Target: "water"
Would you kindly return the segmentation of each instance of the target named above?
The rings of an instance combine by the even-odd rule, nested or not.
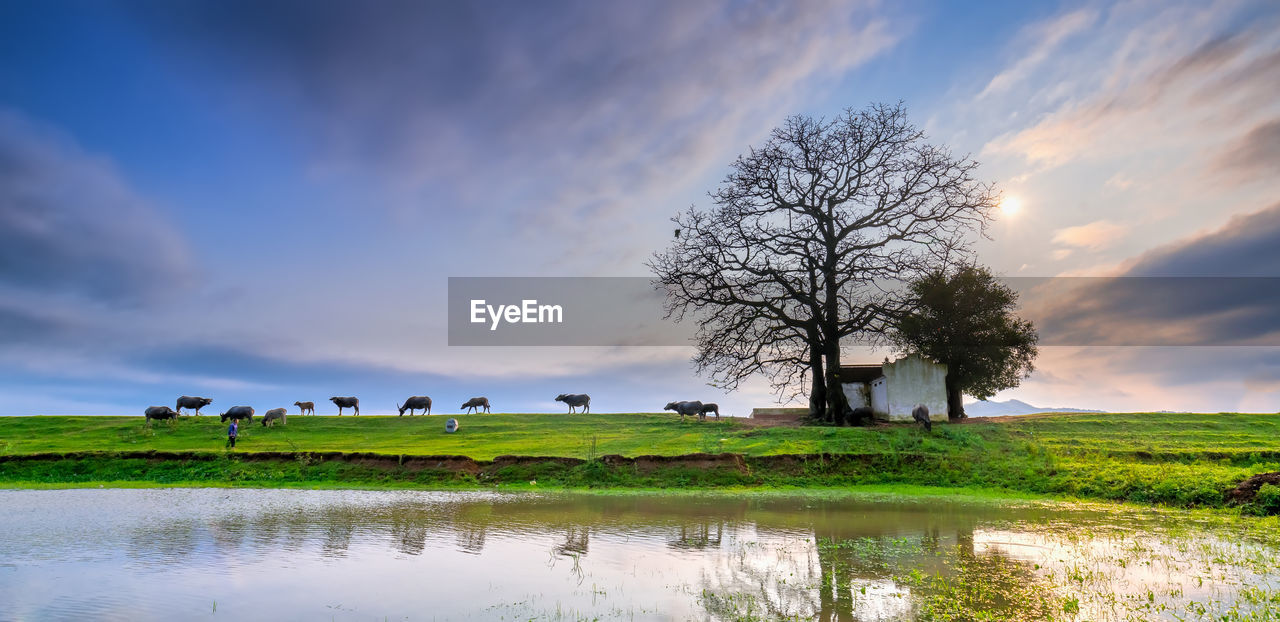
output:
[[[268,618],[282,620],[765,619],[882,620],[971,617],[977,611],[997,612],[996,618],[1199,619],[1279,611],[1277,550],[1216,527],[1195,524],[1190,515],[1044,505],[958,505],[932,499],[913,501],[766,495],[600,495],[226,489],[0,491],[0,620],[57,619],[140,620]]]

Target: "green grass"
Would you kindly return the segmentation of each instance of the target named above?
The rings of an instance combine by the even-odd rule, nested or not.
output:
[[[264,428],[257,422],[242,426],[237,449],[241,451],[352,451],[415,455],[464,455],[481,460],[503,455],[526,455],[588,457],[594,437],[598,454],[651,454],[676,455],[714,449],[719,437],[729,433],[734,439],[723,450],[747,453],[798,453],[816,450],[812,433],[792,431],[792,435],[744,435],[741,427],[726,419],[680,424],[677,417],[657,414],[619,415],[453,415],[460,423],[460,433],[444,433],[445,417],[345,416],[290,416],[287,426]],[[159,450],[168,451],[222,451],[226,441],[226,426],[215,416],[185,417],[173,424],[155,423],[147,430],[141,417],[76,416],[0,417],[0,456],[51,452]]]
[[[1205,507],[1221,507],[1223,492],[1251,474],[1280,470],[1280,414],[1145,414],[1048,415],[956,425],[937,424],[932,434],[906,424],[863,428],[754,428],[732,419],[680,422],[677,416],[657,414],[593,415],[459,415],[460,433],[444,434],[444,417],[291,417],[284,427],[244,426],[235,454],[225,453],[225,425],[210,416],[144,426],[141,417],[0,417],[0,479],[7,486],[115,483],[283,486],[414,487],[717,488],[936,487]],[[245,453],[264,452],[369,452],[391,456],[462,455],[483,461],[506,455],[594,458],[612,453],[626,456],[734,452],[748,457],[746,470],[702,469],[676,465],[647,470],[601,463],[512,465],[473,474],[380,466],[332,460],[253,461],[240,459]],[[145,451],[193,452],[192,459],[122,458],[111,453]],[[100,452],[57,460],[21,460],[22,455]],[[805,455],[803,460],[780,463],[768,456]]]

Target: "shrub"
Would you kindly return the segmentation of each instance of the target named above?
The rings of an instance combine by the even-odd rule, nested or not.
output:
[[[1246,509],[1251,513],[1259,515],[1280,515],[1280,487],[1272,484],[1263,484],[1258,490],[1253,501]]]

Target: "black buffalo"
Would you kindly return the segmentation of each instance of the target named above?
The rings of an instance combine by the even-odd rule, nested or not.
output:
[[[585,394],[559,394],[554,400],[566,403],[569,407],[570,415],[574,412],[574,407],[580,407],[584,409],[584,413],[589,413],[590,396]]]
[[[482,408],[486,413],[490,413],[490,404],[487,397],[474,397],[469,400],[460,406],[460,408],[469,410],[474,409],[477,414]]]
[[[174,420],[179,415],[176,411],[167,406],[152,406],[145,409],[144,413],[147,425],[149,425],[151,420]]]
[[[339,407],[339,416],[341,416],[343,408],[349,407],[354,408],[354,414],[359,415],[360,414],[358,397],[331,397],[330,400]]]
[[[913,420],[922,424],[927,431],[931,432],[931,421],[928,407],[923,404],[916,404],[912,412]]]
[[[214,401],[210,398],[186,396],[180,396],[176,402],[176,410],[180,415],[183,408],[194,409],[196,415],[200,416],[200,409]]]
[[[220,419],[223,423],[229,419],[236,420],[243,420],[250,424],[255,411],[251,406],[235,406],[220,414]]]
[[[668,403],[663,409],[678,412],[681,416],[681,422],[686,415],[697,416],[701,418],[705,416],[702,413],[703,403],[700,401],[679,401]]]
[[[412,396],[405,400],[404,405],[398,405],[397,408],[401,417],[407,409],[412,417],[415,409],[423,409],[426,415],[430,415],[430,411],[432,406],[432,399],[428,396]]]

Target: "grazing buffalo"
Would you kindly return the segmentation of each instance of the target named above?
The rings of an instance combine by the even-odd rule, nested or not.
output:
[[[265,427],[272,427],[277,420],[283,425],[287,425],[287,410],[284,408],[275,408],[265,412],[262,418],[262,425]]]
[[[150,425],[151,420],[168,420],[172,422],[179,415],[176,411],[166,406],[152,406],[145,409],[144,413],[147,425]]]
[[[214,401],[210,398],[186,396],[180,396],[176,402],[176,410],[179,415],[183,408],[194,409],[196,415],[200,416],[200,409]]]
[[[931,422],[929,410],[927,406],[923,404],[916,404],[912,412],[913,420],[916,422],[922,423],[926,430],[927,431],[931,432]]]
[[[224,423],[227,419],[238,420],[244,420],[250,424],[255,411],[251,406],[235,406],[220,414],[220,420]]]
[[[360,414],[358,397],[331,397],[330,400],[339,407],[339,416],[341,416],[343,408],[349,407],[354,408],[354,414],[359,415]]]
[[[474,397],[467,401],[466,403],[462,404],[460,408],[465,409],[474,409],[477,414],[481,408],[488,414],[490,411],[490,404],[487,397]]]
[[[851,419],[856,424],[870,422],[874,416],[874,412],[870,407],[862,406],[852,410]]]
[[[314,416],[314,402],[309,401],[305,402],[298,401],[293,404],[299,407],[300,415],[305,415],[308,411]]]
[[[718,405],[714,403],[704,403],[699,413],[701,418],[705,418],[706,414],[714,411],[716,418],[720,418],[720,414],[718,410]]]
[[[699,401],[680,401],[668,403],[663,409],[678,412],[681,416],[681,422],[686,415],[697,416],[703,419],[704,415],[702,413],[703,403]]]
[[[405,400],[404,404],[396,407],[401,417],[407,409],[412,417],[415,409],[423,409],[426,415],[430,415],[430,411],[432,406],[432,399],[428,396],[412,396]]]
[[[589,413],[589,409],[590,399],[589,395],[583,394],[560,394],[554,400],[566,403],[569,407],[570,414],[574,413],[574,408],[579,407],[583,408],[585,413]]]

